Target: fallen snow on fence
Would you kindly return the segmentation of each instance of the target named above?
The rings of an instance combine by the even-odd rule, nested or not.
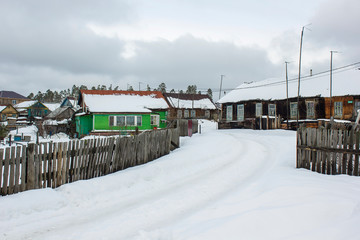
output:
[[[358,239],[360,232],[358,225],[360,221],[360,178],[343,175],[330,176],[295,168],[296,154],[296,133],[291,131],[214,130],[215,126],[210,124],[210,132],[203,122],[202,133],[181,139],[181,148],[168,155],[150,163],[98,178],[64,185],[59,188],[35,190],[0,198],[0,239],[176,239],[314,239]]]

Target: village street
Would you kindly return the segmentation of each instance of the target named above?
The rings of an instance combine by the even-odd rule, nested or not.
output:
[[[147,164],[132,168],[99,178],[67,184],[55,189],[45,189],[29,191],[0,198],[0,239],[168,239],[337,239],[358,239],[360,232],[357,226],[360,221],[360,182],[358,177],[343,176],[329,176],[295,168],[296,150],[296,132],[279,130],[268,131],[240,130],[216,130],[215,124],[208,122],[202,122],[202,133],[181,139],[181,147],[168,155]]]

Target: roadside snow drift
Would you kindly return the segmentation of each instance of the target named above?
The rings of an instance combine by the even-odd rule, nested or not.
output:
[[[360,220],[360,178],[347,176],[327,176],[301,169],[295,169],[295,132],[289,131],[215,130],[215,125],[210,122],[202,122],[202,133],[181,140],[181,147],[170,154],[148,164],[132,168],[103,177],[64,185],[57,189],[48,189],[34,190],[0,198],[0,239],[171,239],[339,239],[359,239],[360,231],[358,227]]]

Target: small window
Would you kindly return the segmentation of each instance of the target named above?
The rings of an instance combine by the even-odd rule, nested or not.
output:
[[[12,100],[12,104],[14,105],[18,102],[16,100]]]
[[[177,118],[182,118],[182,110],[178,110],[177,113]]]
[[[210,118],[210,110],[206,110],[205,112],[205,116],[206,118]]]
[[[135,116],[126,116],[126,125],[129,126],[135,126]]]
[[[125,116],[117,116],[116,119],[116,125],[119,126],[125,126]]]
[[[230,105],[226,107],[226,120],[228,121],[232,121],[233,119],[233,107],[234,106]]]
[[[338,117],[342,117],[343,107],[343,103],[341,102],[335,102],[334,107],[335,107],[334,111],[334,115]]]
[[[298,112],[297,106],[297,102],[294,102],[290,103],[290,117],[292,118],[296,118],[297,116],[297,110]]]
[[[308,101],[307,104],[307,117],[310,118],[316,117],[315,116],[314,101]]]
[[[154,125],[159,126],[159,124],[160,116],[158,115],[151,115],[151,125]]]
[[[262,103],[256,103],[256,117],[262,116],[263,115],[262,108]]]
[[[244,121],[244,104],[239,104],[241,105],[237,105],[237,120],[240,121]]]
[[[269,104],[268,107],[268,115],[270,116],[274,116],[272,117],[276,116],[276,105],[274,104]]]
[[[137,121],[136,119],[137,123],[136,125],[138,126],[142,126],[142,116],[138,116],[136,117]]]
[[[191,110],[191,117],[194,118],[196,117],[196,110]]]
[[[184,118],[189,118],[189,110],[184,110]]]
[[[109,126],[115,126],[115,116],[109,116]]]

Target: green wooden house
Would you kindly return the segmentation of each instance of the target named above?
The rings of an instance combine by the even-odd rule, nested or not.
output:
[[[136,131],[143,131],[167,127],[167,114],[169,106],[161,92],[155,91],[123,91],[101,90],[81,90],[79,97],[79,105],[82,109],[75,115],[76,127],[76,131],[79,136],[90,135],[108,135],[129,134]]]

